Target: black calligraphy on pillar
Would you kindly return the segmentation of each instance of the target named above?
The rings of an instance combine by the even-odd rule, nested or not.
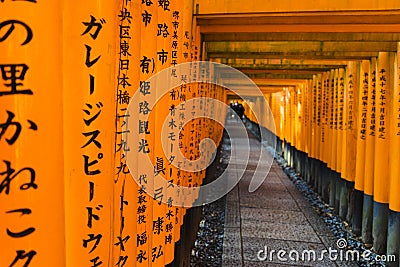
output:
[[[103,17],[99,19],[89,14],[90,20],[82,22],[84,29],[80,36],[86,40],[82,47],[85,51],[84,66],[90,71],[88,79],[88,100],[83,109],[83,122],[85,130],[81,133],[85,140],[81,147],[82,151],[83,165],[83,173],[88,177],[88,198],[89,202],[85,207],[87,219],[86,227],[91,232],[87,234],[88,238],[82,240],[82,244],[83,248],[89,249],[89,254],[93,253],[100,246],[103,235],[102,233],[93,233],[96,224],[101,224],[101,214],[104,206],[96,200],[96,180],[93,179],[102,172],[100,163],[104,156],[102,152],[101,134],[101,130],[96,127],[97,121],[101,119],[104,106],[102,102],[98,101],[94,102],[90,97],[96,94],[96,90],[97,86],[96,82],[97,70],[101,60],[101,52],[96,49],[96,41],[100,36],[106,21]],[[94,255],[89,261],[92,267],[100,266],[104,263],[98,255]]]

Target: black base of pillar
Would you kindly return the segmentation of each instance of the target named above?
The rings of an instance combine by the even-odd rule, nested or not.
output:
[[[373,214],[373,197],[369,195],[364,194],[363,200],[363,204],[362,225],[362,240],[366,243],[372,245],[373,241],[372,234]]]
[[[399,266],[400,258],[400,226],[400,212],[398,212],[390,210],[389,213],[388,228],[387,249],[387,255],[394,255],[394,256],[396,260],[395,262],[388,263],[388,266]]]
[[[334,173],[330,168],[328,168],[329,182],[329,204],[331,207],[335,207],[336,197],[336,181]]]
[[[321,183],[322,187],[321,192],[321,196],[324,201],[324,202],[328,203],[329,201],[329,182],[330,182],[329,170],[326,163],[322,162],[321,163]]]
[[[379,254],[386,254],[387,242],[388,220],[389,207],[388,204],[380,203],[374,201],[373,206],[373,223],[372,227],[373,239],[373,247],[375,252]]]
[[[341,177],[340,173],[339,173],[335,171],[334,174],[334,178],[336,181],[336,185],[335,190],[336,188],[335,197],[335,205],[334,207],[337,214],[339,213],[340,205],[340,195],[342,190],[343,184],[343,180]]]
[[[353,193],[353,212],[352,229],[353,233],[358,236],[361,236],[362,224],[363,204],[363,192],[355,189]]]

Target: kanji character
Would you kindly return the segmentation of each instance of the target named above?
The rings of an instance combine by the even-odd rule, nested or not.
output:
[[[126,57],[127,56],[131,56],[131,54],[129,52],[129,47],[130,47],[128,42],[125,40],[123,40],[120,44],[120,54],[121,54]]]
[[[137,246],[146,244],[148,238],[147,237],[147,233],[146,231],[140,234],[137,234]]]
[[[102,238],[102,234],[96,234],[98,235],[92,234],[88,234],[89,239],[84,239],[83,242],[83,247],[86,248],[88,247],[88,244],[94,241],[95,242],[92,248],[89,252],[90,253],[94,251],[96,249],[100,242]]]
[[[96,175],[101,173],[101,171],[99,170],[89,170],[90,167],[98,163],[98,160],[94,160],[90,162],[89,161],[89,156],[85,155],[83,155],[84,159],[84,170],[86,175]],[[103,154],[101,153],[98,154],[98,159],[102,159],[103,158]]]
[[[5,193],[8,195],[10,191],[10,187],[11,181],[17,177],[20,174],[25,171],[29,173],[30,177],[29,182],[25,183],[20,186],[20,190],[27,190],[31,188],[36,189],[38,188],[38,186],[35,182],[36,173],[35,173],[34,169],[27,167],[20,169],[18,172],[14,173],[15,171],[11,166],[11,162],[7,161],[8,160],[3,160],[6,166],[6,171],[0,173],[0,176],[4,175],[6,176],[3,180],[0,185],[0,192],[1,194],[5,188]]]
[[[161,24],[158,24],[158,29],[157,36],[161,36],[161,35],[165,38],[167,38],[169,35],[168,29],[168,25],[165,23]]]
[[[90,262],[94,263],[93,264],[92,267],[96,267],[100,266],[103,262],[101,261],[99,256],[96,256],[96,257],[90,260]]]
[[[89,119],[84,119],[86,126],[90,126],[92,122],[96,120],[100,114],[102,110],[103,105],[100,101],[96,106],[99,110],[94,116]],[[86,114],[90,116],[91,114],[91,110],[93,109],[93,105],[87,103],[86,105],[89,109],[82,110],[86,113]]]
[[[146,251],[140,250],[137,256],[137,260],[140,264],[141,263],[146,260],[147,260],[146,253]]]
[[[119,85],[122,85],[125,90],[126,85],[127,86],[131,86],[132,85],[128,82],[129,78],[125,73],[123,73],[121,78],[117,78],[119,79]]]
[[[142,4],[146,4],[146,6],[151,6],[153,4],[151,0],[142,0]]]
[[[158,248],[156,247],[152,248],[152,262],[153,262],[157,259],[163,255],[162,247],[161,244]],[[158,253],[157,251],[158,249]]]
[[[120,257],[119,255],[119,259],[116,265],[120,267],[126,266],[125,265],[128,259],[128,256],[127,255],[123,256],[121,255]]]
[[[89,144],[94,143],[96,147],[100,149],[102,147],[100,142],[96,140],[96,139],[100,133],[100,131],[99,130],[95,130],[95,131],[84,133],[81,134],[85,136],[85,137],[89,137],[90,135],[90,139],[80,148],[84,148],[88,146]]]
[[[119,26],[120,30],[120,38],[123,39],[131,39],[130,32],[130,26],[128,25],[121,25]]]
[[[149,145],[147,140],[143,139],[141,139],[141,141],[139,143],[139,148],[138,152],[142,152],[141,151],[146,154],[150,153],[150,148],[148,147]]]
[[[160,235],[163,230],[164,218],[162,217],[158,217],[156,221],[153,221],[153,233],[157,235]]]
[[[143,24],[144,22],[145,26],[146,28],[151,22],[152,14],[148,13],[148,12],[146,9],[143,14],[142,12]]]
[[[3,36],[1,37],[0,38],[0,42],[2,42],[6,40],[11,34],[15,29],[15,24],[23,26],[25,28],[27,35],[26,39],[24,41],[21,45],[25,45],[29,43],[32,39],[33,37],[33,33],[31,29],[28,25],[21,21],[17,20],[8,20],[0,23],[0,33],[3,27],[10,26]]]
[[[13,232],[7,228],[6,231],[8,236],[12,237],[13,238],[19,238],[24,237],[29,235],[35,231],[35,228],[33,227],[29,227],[31,228],[27,228],[27,229],[20,232]]]
[[[149,94],[151,94],[150,90],[151,86],[150,88],[150,82],[144,81],[140,81],[140,92],[145,96]]]
[[[128,236],[127,236],[124,238],[123,238],[120,236],[117,237],[118,241],[119,240],[117,243],[113,244],[117,246],[119,245],[121,250],[124,251],[125,251],[124,243],[126,243],[130,238],[129,234]]]
[[[94,16],[90,15],[91,19],[91,21],[89,22],[82,22],[83,25],[87,27],[86,28],[85,31],[80,35],[82,36],[88,33],[92,30],[93,27],[96,27],[94,33],[90,33],[90,35],[92,38],[92,39],[96,40],[100,31],[102,28],[102,24],[106,23],[107,22],[103,19],[100,19],[100,22],[96,22],[97,20]]]
[[[85,64],[89,69],[92,66],[100,59],[101,55],[96,58],[92,60],[90,60],[90,56],[92,48],[88,45],[85,44],[86,50],[86,59]]]
[[[10,267],[14,266],[19,260],[23,260],[23,259],[27,258],[26,262],[24,263],[23,267],[28,267],[30,263],[33,258],[37,253],[36,251],[32,250],[27,253],[25,250],[17,250],[17,255],[15,259],[13,261],[9,266]]]
[[[130,10],[129,12],[127,8],[123,8],[125,9],[121,10],[120,14],[117,16],[120,17],[120,21],[122,21],[127,20],[130,24],[131,22],[132,17],[130,12]]]
[[[168,0],[158,0],[159,4],[159,7],[162,7],[164,11],[170,11],[169,7],[170,3],[170,1]]]
[[[144,58],[140,60],[140,64],[141,72],[143,73],[147,73],[148,75],[149,71],[150,64],[152,61],[152,59],[148,58],[145,56],[142,57]],[[153,68],[152,72],[154,72],[154,59],[153,62]]]
[[[5,81],[11,81],[8,83],[4,83],[5,86],[10,88],[10,91],[0,91],[0,96],[7,95],[24,94],[29,95],[33,95],[33,92],[29,89],[19,89],[18,87],[23,85],[23,83],[17,81],[23,81],[25,78],[26,73],[29,68],[26,64],[0,64],[0,70],[2,75],[2,79]]]
[[[150,134],[149,127],[149,121],[145,121],[139,120],[139,134]]]
[[[148,107],[149,105],[150,104],[146,101],[142,101],[144,102],[140,102],[139,105],[139,113],[144,113],[142,114],[146,115],[152,110]]]
[[[93,213],[93,208],[91,207],[86,207],[86,208],[88,212],[88,219],[87,226],[90,228],[92,228],[92,225],[93,219],[97,221],[101,218],[97,215]],[[96,207],[96,211],[97,209],[98,211],[104,207],[102,205],[98,205],[100,206]]]
[[[19,209],[7,211],[6,213],[21,213],[21,217],[23,215],[28,215],[32,213],[32,210],[28,208],[22,208],[24,209]]]
[[[163,157],[156,157],[155,176],[156,175],[160,174],[158,173],[163,173],[165,176],[166,167],[165,169]]]
[[[165,64],[168,58],[168,52],[163,49],[161,51],[157,52],[158,56],[158,59],[161,63],[163,65]]]
[[[117,100],[119,104],[129,104],[130,98],[129,93],[126,89],[125,91],[119,90],[117,96]]]

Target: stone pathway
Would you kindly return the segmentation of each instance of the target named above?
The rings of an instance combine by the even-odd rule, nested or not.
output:
[[[240,157],[241,150],[250,149],[249,163],[243,177],[235,188],[227,194],[226,203],[225,223],[222,266],[236,267],[243,266],[255,267],[262,266],[358,266],[354,261],[330,261],[328,249],[338,250],[335,237],[286,175],[274,160],[266,179],[259,189],[253,193],[249,193],[248,188],[259,159],[261,144],[254,136],[249,133],[250,146],[240,145],[231,159],[236,167],[229,170],[229,176],[236,180],[238,175],[237,171],[244,163],[244,159]],[[231,142],[238,141],[238,122],[228,119],[227,127],[231,135]],[[310,250],[315,251],[317,260],[309,260],[312,256]],[[282,260],[279,260],[277,251],[284,250],[286,254],[280,253]],[[340,259],[339,251],[331,253],[332,257],[336,256]],[[299,254],[299,261],[289,260],[297,257],[296,250]],[[318,260],[325,249],[324,260]],[[268,254],[259,251],[266,251],[267,247]],[[268,154],[270,162],[272,156]]]

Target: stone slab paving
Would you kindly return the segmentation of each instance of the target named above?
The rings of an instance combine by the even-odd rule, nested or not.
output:
[[[248,132],[249,146],[243,145],[245,137],[237,135],[239,124],[234,121],[228,121],[227,129],[230,133],[231,141],[240,143],[230,159],[233,166],[229,171],[232,179],[237,179],[239,171],[245,167],[246,170],[238,185],[228,193],[226,200],[225,228],[223,250],[223,266],[247,267],[270,266],[358,266],[355,262],[330,261],[327,252],[323,260],[308,261],[308,251],[316,251],[316,258],[321,258],[321,254],[324,250],[333,249],[338,249],[336,245],[336,239],[320,217],[316,213],[282,170],[274,161],[264,182],[259,189],[251,193],[248,190],[249,185],[258,164],[267,164],[268,161],[272,161],[272,156],[268,154],[270,158],[265,162],[259,159],[260,149],[264,149],[256,138]],[[241,156],[246,150],[250,152],[249,163]],[[286,254],[282,256],[283,260],[279,260],[277,253],[280,250],[284,250]],[[290,260],[289,253],[294,259],[299,252],[299,260]],[[269,253],[259,253],[261,249]],[[305,252],[304,260],[300,260]]]

